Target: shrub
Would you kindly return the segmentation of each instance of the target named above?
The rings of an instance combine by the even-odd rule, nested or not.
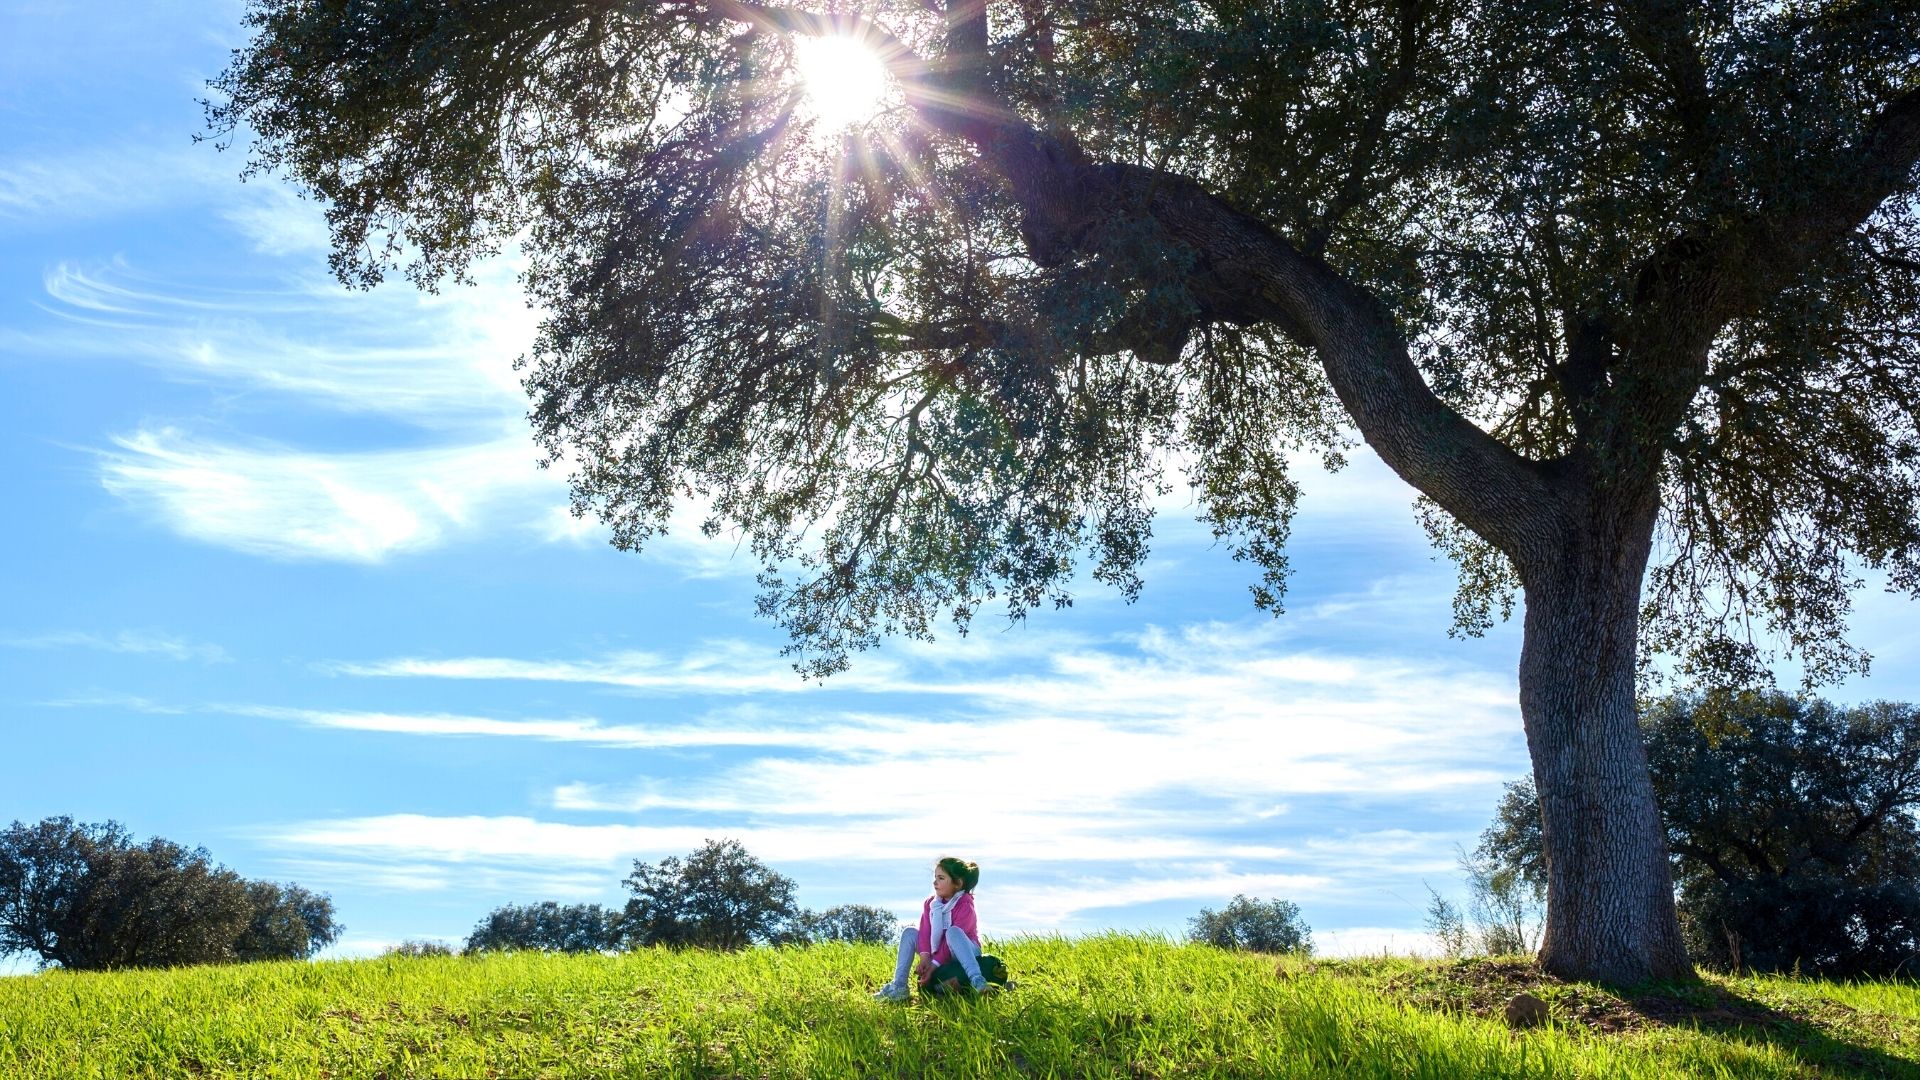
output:
[[[1473,952],[1476,942],[1458,906],[1453,903],[1428,886],[1430,901],[1424,923],[1438,943],[1443,955],[1454,957],[1466,956]]]
[[[385,957],[413,958],[434,957],[449,957],[455,955],[455,949],[443,943],[428,941],[407,940],[386,948],[381,955]]]
[[[1269,953],[1311,952],[1310,929],[1302,919],[1298,905],[1278,898],[1267,902],[1237,894],[1222,911],[1203,910],[1189,922],[1189,940],[1222,948]]]

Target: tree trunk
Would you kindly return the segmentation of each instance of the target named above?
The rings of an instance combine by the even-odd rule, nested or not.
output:
[[[1635,666],[1640,595],[1658,501],[1648,496],[1635,507],[1574,515],[1570,530],[1520,567],[1525,591],[1524,641],[1519,672],[1520,702],[1539,797],[1549,889],[1540,964],[1558,976],[1624,984],[1694,975],[1679,932],[1663,827],[1657,810],[1636,710]]]

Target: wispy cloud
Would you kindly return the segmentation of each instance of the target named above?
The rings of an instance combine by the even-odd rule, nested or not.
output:
[[[1064,845],[1059,836],[1025,835],[1007,828],[1006,815],[987,810],[965,822],[934,812],[854,823],[744,827],[718,831],[711,825],[576,824],[516,816],[450,816],[399,814],[315,821],[259,831],[258,835],[279,845],[407,863],[501,864],[521,867],[620,867],[631,860],[681,855],[720,835],[736,837],[754,854],[774,863],[815,862],[920,862],[931,849],[951,845],[979,854],[983,861],[1101,863],[1155,859],[1194,860],[1233,856],[1253,858],[1283,856],[1284,848],[1238,843],[1210,843],[1198,838],[1155,836],[1131,823],[1057,817],[1053,823],[1072,838]]]
[[[16,151],[0,160],[0,223],[41,225],[104,217],[175,203],[206,193],[218,179],[231,183],[230,160],[215,160],[211,153],[195,152],[183,139],[168,146],[127,141],[90,147]]]
[[[852,815],[862,813],[864,793],[889,775],[968,775],[983,801],[1055,811],[1080,807],[1103,810],[1157,793],[1185,791],[1244,804],[1248,813],[1265,814],[1291,794],[1353,790],[1408,793],[1495,783],[1502,773],[1487,766],[1516,752],[1518,732],[1511,681],[1464,667],[1283,651],[1270,628],[1205,624],[1172,632],[1151,629],[1118,645],[1062,647],[1040,671],[950,674],[907,662],[873,666],[858,680],[830,683],[810,715],[711,717],[696,725],[606,724],[597,719],[525,720],[378,714],[287,714],[301,722],[419,734],[513,736],[635,747],[766,747],[813,751],[753,761],[694,780],[652,776],[629,786],[577,783],[556,790],[554,805],[566,810],[628,812],[668,809],[711,812]],[[682,655],[622,654],[589,661],[517,661],[498,657],[337,665],[341,673],[389,677],[573,680],[660,692],[791,695],[805,686],[770,658],[736,642]],[[913,694],[950,702],[950,706],[911,718],[891,716],[855,704],[869,694]]]
[[[105,634],[77,631],[61,631],[24,635],[0,635],[0,647],[28,649],[78,648],[117,653],[155,656],[174,661],[224,662],[231,659],[225,649],[215,644],[196,642],[174,635],[151,631],[136,630]]]
[[[1094,716],[1123,720],[1189,720],[1196,716],[1272,720],[1276,714],[1344,716],[1391,710],[1411,727],[1456,728],[1470,719],[1510,716],[1515,694],[1510,679],[1469,668],[1409,661],[1386,654],[1338,654],[1287,648],[1293,631],[1278,622],[1194,623],[1173,630],[1157,627],[1099,642],[1067,634],[1019,635],[987,642],[983,635],[950,644],[892,643],[887,654],[863,657],[853,670],[821,684],[804,682],[771,650],[739,641],[713,641],[675,657],[635,649],[582,659],[530,659],[490,656],[441,658],[409,657],[325,665],[329,671],[353,676],[574,683],[662,693],[744,694],[813,692],[912,693],[971,698],[990,708],[1020,715]]]
[[[735,641],[718,641],[677,657],[633,649],[590,659],[521,659],[505,657],[399,658],[365,663],[339,662],[323,666],[336,674],[368,677],[423,678],[483,681],[491,680],[574,683],[614,687],[626,690],[671,693],[748,694],[818,692],[821,687],[798,679],[792,668],[765,650]],[[843,681],[836,679],[834,689],[873,689],[892,684],[893,664],[880,659]]]
[[[183,715],[192,711],[182,707],[166,704],[144,696],[113,692],[94,692],[70,695],[34,703],[42,707],[110,709],[152,715]]]
[[[20,355],[136,362],[174,381],[205,385],[222,395],[221,434],[208,434],[209,422],[150,423],[114,437],[99,457],[103,486],[174,531],[200,541],[268,557],[369,561],[437,547],[467,536],[521,535],[545,542],[604,542],[608,534],[597,522],[570,517],[564,483],[566,462],[544,471],[523,417],[527,404],[512,365],[530,348],[539,316],[524,303],[518,257],[504,254],[473,267],[474,282],[429,295],[400,285],[358,293],[321,276],[316,268],[255,276],[244,286],[193,283],[116,260],[58,263],[43,274],[49,324],[29,330],[0,327],[0,348]],[[315,263],[316,210],[271,185],[230,215],[263,253]],[[396,427],[369,427],[349,448],[305,446],[224,433],[247,422],[248,408],[364,414]],[[650,541],[648,554],[691,577],[752,573],[752,561],[736,559],[734,542],[700,534],[701,507],[678,507],[667,535]]]
[[[253,198],[237,200],[222,211],[222,216],[246,237],[255,251],[267,256],[313,255],[326,253],[330,246],[330,238],[323,211],[319,204],[304,198],[286,184],[257,182],[247,186]]]
[[[512,364],[530,346],[539,315],[526,307],[517,283],[518,261],[504,256],[477,267],[475,284],[430,295],[399,286],[362,292],[347,289],[309,269],[232,286],[190,283],[140,269],[121,259],[89,264],[62,262],[42,275],[53,324],[14,336],[13,349],[137,361],[174,379],[240,389],[330,410],[385,415],[429,430],[497,429],[526,410]]]
[[[252,705],[214,706],[214,711],[268,719],[287,720],[314,727],[411,735],[521,738],[631,749],[750,747],[821,750],[841,754],[879,751],[924,732],[925,725],[871,716],[840,724],[756,726],[608,724],[591,717],[563,719],[505,719],[449,714],[416,714],[302,709]]]
[[[535,468],[529,448],[515,438],[410,450],[319,453],[262,443],[238,445],[200,439],[176,429],[160,428],[115,438],[115,450],[102,453],[102,482],[106,489],[185,536],[258,555],[368,562],[444,544],[456,536],[516,520],[528,503],[558,498],[554,479]]]
[[[1049,927],[1069,923],[1090,912],[1115,913],[1138,905],[1171,900],[1215,900],[1236,895],[1302,897],[1315,895],[1329,886],[1329,877],[1304,874],[1214,872],[1198,875],[1115,879],[1098,875],[1082,877],[1069,884],[1017,885],[994,891],[995,917],[1013,925]]]
[[[346,860],[297,857],[275,859],[276,870],[288,878],[309,882],[326,882],[330,888],[361,887],[380,891],[406,893],[428,893],[452,890],[539,896],[543,899],[570,901],[603,898],[618,888],[619,876],[600,872],[532,870],[467,863]]]
[[[542,538],[551,533],[551,514],[566,501],[560,476],[542,470],[520,414],[525,408],[511,364],[529,345],[537,317],[521,303],[514,260],[502,256],[477,269],[477,285],[430,296],[407,288],[355,293],[306,273],[247,287],[197,286],[143,272],[121,261],[87,266],[64,262],[45,273],[45,288],[57,323],[16,341],[13,348],[136,360],[173,377],[309,408],[379,414],[413,428],[351,449],[300,447],[263,439],[199,434],[177,424],[148,425],[118,436],[99,455],[102,484],[110,491],[183,536],[261,556],[366,561],[436,547],[464,535],[515,531]]]

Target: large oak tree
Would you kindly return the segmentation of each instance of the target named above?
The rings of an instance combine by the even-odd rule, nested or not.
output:
[[[1920,14],[1912,3],[1250,0],[871,0],[842,12],[732,0],[251,0],[251,38],[215,87],[212,128],[251,141],[251,167],[287,174],[327,203],[342,280],[369,285],[394,266],[430,285],[510,241],[528,253],[527,289],[548,316],[526,376],[537,439],[571,473],[576,500],[631,547],[661,530],[676,499],[705,499],[715,528],[739,529],[765,565],[761,610],[789,629],[802,671],[825,675],[886,634],[926,635],[990,606],[1064,604],[1079,561],[1130,597],[1148,544],[1149,501],[1174,462],[1198,491],[1206,520],[1257,570],[1256,603],[1278,609],[1294,498],[1289,462],[1339,452],[1352,429],[1420,493],[1429,530],[1460,561],[1459,628],[1477,631],[1520,591],[1525,609],[1519,684],[1551,874],[1543,962],[1562,974],[1631,979],[1688,972],[1634,708],[1636,661],[1662,649],[1700,680],[1748,681],[1772,661],[1757,641],[1781,640],[1819,677],[1864,664],[1839,634],[1860,567],[1878,568],[1900,589],[1920,587],[1916,407],[1920,402],[1920,234],[1914,196],[1920,145]],[[792,70],[796,36],[853,33],[882,49],[898,86],[895,107],[852,133],[827,133],[810,120]]]

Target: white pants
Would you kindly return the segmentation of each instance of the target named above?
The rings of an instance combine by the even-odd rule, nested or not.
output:
[[[979,989],[985,982],[978,964],[978,947],[961,929],[950,927],[945,931],[945,942],[954,959],[959,962],[974,988]],[[918,937],[917,928],[905,927],[901,933],[893,985],[904,988],[917,952]]]

